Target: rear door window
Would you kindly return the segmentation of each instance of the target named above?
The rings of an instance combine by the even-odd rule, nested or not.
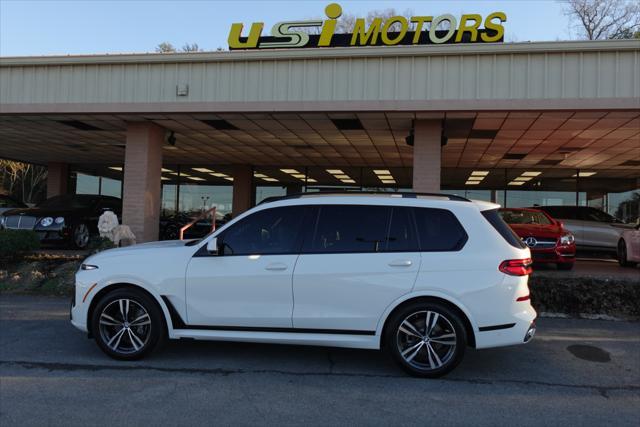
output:
[[[456,251],[461,250],[468,238],[467,234],[458,220],[453,213],[445,209],[427,208],[414,208],[415,219],[417,227],[419,240],[420,249],[422,252],[445,251]],[[500,221],[504,223],[501,218]]]
[[[391,214],[391,218],[387,240],[387,244],[385,250],[388,252],[415,252],[419,251],[419,245],[412,208],[406,207],[394,207]]]
[[[381,206],[339,205],[323,205],[318,208],[314,229],[311,237],[306,239],[303,248],[303,253],[357,253],[380,252],[385,250],[387,246],[387,235],[392,211],[391,207]]]

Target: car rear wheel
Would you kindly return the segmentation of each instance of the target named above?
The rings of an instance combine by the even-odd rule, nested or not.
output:
[[[463,322],[455,312],[444,305],[434,302],[418,302],[406,306],[396,312],[389,321],[386,331],[385,344],[392,357],[405,371],[414,376],[433,378],[442,376],[449,372],[457,366],[463,358],[466,345],[466,334]]]
[[[114,359],[125,360],[135,360],[143,357],[154,349],[164,339],[165,329],[161,310],[152,298],[140,291],[133,289],[120,289],[109,293],[98,302],[92,314],[92,334],[101,350]]]
[[[72,242],[75,247],[79,249],[83,249],[87,247],[89,243],[90,238],[90,234],[88,226],[84,223],[79,223],[73,227],[72,234]]]
[[[628,261],[627,255],[626,244],[626,243],[623,238],[619,240],[618,245],[617,256],[619,264],[624,267],[633,267],[637,265],[637,263]]]

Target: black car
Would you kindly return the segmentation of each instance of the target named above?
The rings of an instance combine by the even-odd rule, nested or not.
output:
[[[28,206],[6,195],[0,195],[0,215],[9,210],[17,208],[25,208]]]
[[[62,195],[50,198],[32,208],[14,209],[5,212],[2,224],[5,229],[20,229],[35,230],[42,243],[62,243],[80,249],[86,248],[92,235],[98,234],[97,225],[99,216],[106,210],[112,210],[120,219],[121,215],[121,200],[117,197],[93,195]]]

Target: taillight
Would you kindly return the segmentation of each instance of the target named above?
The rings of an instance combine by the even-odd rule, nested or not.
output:
[[[530,257],[525,259],[508,260],[504,261],[500,264],[499,269],[503,273],[514,276],[523,276],[528,275],[532,273],[532,261]]]

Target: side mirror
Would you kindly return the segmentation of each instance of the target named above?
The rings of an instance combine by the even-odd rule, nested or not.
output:
[[[216,236],[208,241],[206,248],[207,252],[212,255],[217,255],[218,253],[218,244]]]

